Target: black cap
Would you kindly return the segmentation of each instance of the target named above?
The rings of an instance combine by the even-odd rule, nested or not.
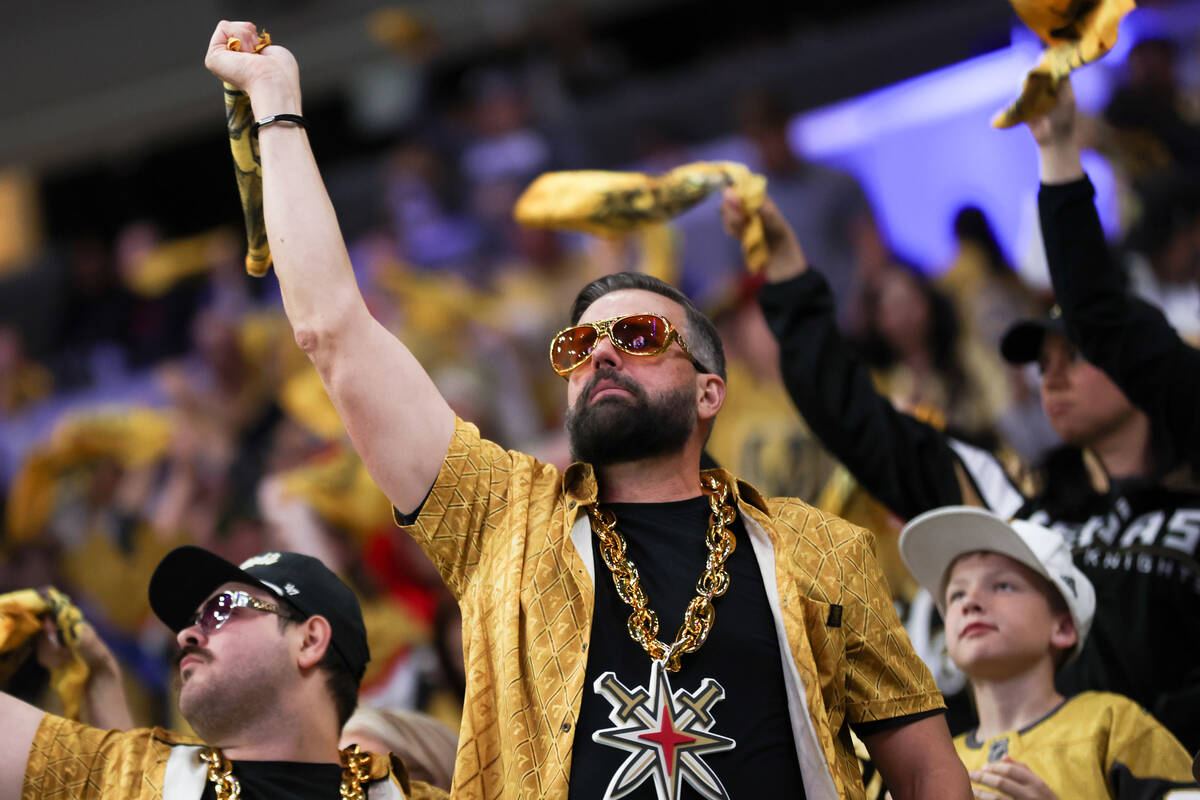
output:
[[[1045,318],[1021,320],[1010,326],[1003,336],[1000,345],[1001,354],[1010,364],[1021,365],[1037,361],[1041,356],[1044,340],[1047,333],[1066,335],[1066,327],[1059,308],[1056,304]]]
[[[242,583],[262,588],[296,611],[303,618],[320,615],[330,622],[332,646],[355,677],[360,681],[370,657],[364,622],[358,600],[350,588],[318,559],[292,552],[270,552],[251,557],[238,566],[200,547],[182,545],[166,555],[155,570],[149,585],[149,599],[152,610],[169,628],[177,633],[189,625],[198,607],[215,589],[228,582]]]

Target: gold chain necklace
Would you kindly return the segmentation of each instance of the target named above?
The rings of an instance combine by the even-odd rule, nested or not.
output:
[[[636,567],[626,555],[626,541],[615,528],[616,518],[611,510],[593,505],[588,508],[603,559],[612,573],[617,593],[633,610],[627,622],[628,631],[634,641],[641,645],[654,661],[664,661],[667,671],[679,671],[681,655],[696,651],[705,641],[713,625],[715,616],[712,599],[724,594],[729,585],[729,576],[723,565],[736,546],[735,538],[728,528],[736,518],[736,510],[730,499],[728,484],[711,474],[701,475],[701,488],[709,498],[711,513],[706,539],[708,554],[706,566],[697,583],[697,596],[689,603],[675,642],[668,645],[657,639],[659,624],[657,614],[650,608]]]
[[[343,800],[366,800],[366,793],[362,785],[370,777],[371,754],[364,752],[360,752],[357,744],[353,744],[341,751],[342,775],[338,796]],[[234,776],[231,762],[217,748],[209,748],[201,752],[200,757],[207,765],[207,779],[213,783],[217,800],[234,800],[241,797],[240,781]]]

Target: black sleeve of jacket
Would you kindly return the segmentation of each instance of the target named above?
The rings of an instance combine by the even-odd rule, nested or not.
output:
[[[1185,344],[1158,309],[1126,291],[1122,270],[1108,250],[1093,200],[1095,190],[1087,177],[1067,184],[1042,186],[1039,195],[1041,225],[1052,283],[1068,329],[1068,335],[1088,361],[1107,373],[1134,404],[1146,412],[1155,423],[1171,431],[1183,454],[1196,461],[1200,456],[1200,351]]]
[[[895,409],[889,400],[876,393],[867,368],[860,363],[837,328],[831,292],[822,274],[810,269],[795,279],[763,286],[758,297],[768,323],[780,345],[782,373],[788,393],[815,435],[870,493],[900,517],[908,519],[934,507],[963,502],[955,468],[955,458],[943,433]]]

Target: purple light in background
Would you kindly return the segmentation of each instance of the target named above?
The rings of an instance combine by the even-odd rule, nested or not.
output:
[[[792,123],[791,140],[795,149],[809,159],[841,168],[859,177],[874,205],[880,226],[896,250],[936,273],[946,268],[956,252],[951,228],[954,215],[965,203],[982,207],[1012,261],[1037,272],[1041,241],[1029,239],[1036,231],[1037,158],[1034,143],[1024,127],[1000,132],[989,125],[992,116],[1018,95],[1023,76],[1039,59],[1040,46],[1034,37],[1017,35],[1012,46],[836,104],[799,115]],[[1087,113],[1097,113],[1107,101],[1117,60],[1109,58],[1078,71],[1073,78],[1080,107]],[[1119,228],[1112,172],[1098,156],[1089,153],[1084,162],[1097,188],[1097,202],[1106,231],[1113,237]]]

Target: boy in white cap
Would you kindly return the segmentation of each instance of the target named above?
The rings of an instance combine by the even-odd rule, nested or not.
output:
[[[1054,687],[1055,672],[1079,652],[1092,622],[1097,598],[1091,582],[1075,565],[1062,536],[1046,528],[1024,520],[1006,521],[987,510],[960,505],[931,510],[911,520],[902,533],[899,548],[914,577],[936,598],[944,619],[949,656],[970,679],[980,727],[954,739],[955,747],[969,771],[977,797],[1026,799],[1065,798],[1200,798],[1200,785],[1192,781],[1191,759],[1177,739],[1142,707],[1120,694],[1089,691],[1065,699]]]

